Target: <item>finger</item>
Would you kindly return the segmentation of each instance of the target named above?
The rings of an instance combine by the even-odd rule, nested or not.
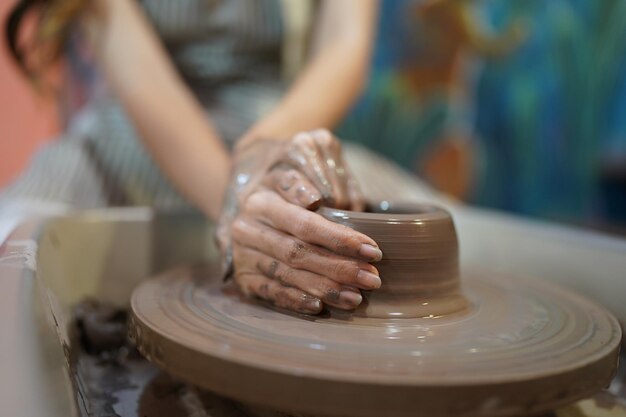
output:
[[[346,165],[343,157],[341,144],[331,133],[326,130],[320,130],[317,134],[319,139],[317,140],[323,142],[327,150],[331,153],[330,158],[333,158],[337,167],[336,170],[336,174],[340,179],[341,183],[345,188],[344,192],[347,193],[348,201],[347,208],[354,211],[361,211],[365,210],[366,202],[358,183],[354,178],[348,166]]]
[[[288,202],[310,210],[316,210],[320,205],[322,200],[322,196],[312,183],[301,173],[297,170],[278,166],[271,170],[265,182],[266,185],[277,192],[280,196]]]
[[[285,287],[278,282],[265,277],[259,274],[251,273],[236,274],[236,281],[244,293],[249,296],[253,295],[268,301],[277,307],[305,314],[317,314],[321,311],[323,306],[321,300],[306,293],[296,288]]]
[[[364,196],[358,183],[346,166],[345,170],[347,179],[346,181],[347,183],[348,194],[350,202],[350,210],[357,211],[364,211],[366,207],[366,201]]]
[[[359,291],[353,288],[347,287],[325,277],[305,270],[299,270],[291,267],[258,251],[252,249],[242,248],[240,254],[248,259],[254,260],[257,270],[262,273],[266,277],[277,281],[285,286],[297,288],[313,296],[318,298],[325,304],[333,306],[342,309],[350,310],[356,308],[362,301],[362,297]]]
[[[315,186],[322,195],[325,201],[332,203],[334,198],[332,187],[326,175],[324,167],[324,162],[314,139],[310,133],[304,132],[296,135],[292,140],[284,158],[285,162],[294,166],[304,174]]]
[[[305,242],[323,247],[333,253],[344,256],[373,262],[381,260],[383,255],[375,241],[363,234],[346,226],[332,222],[317,214],[288,203],[275,193],[270,191],[260,191],[248,197],[244,211],[248,214],[277,229],[292,235]]]
[[[240,216],[233,225],[233,237],[238,244],[261,252],[295,269],[304,270],[329,278],[339,283],[367,290],[376,289],[382,285],[377,269],[369,263],[361,262],[337,255],[317,246],[309,244],[252,220]]]
[[[341,146],[338,140],[326,129],[320,129],[311,132],[322,159],[325,176],[330,183],[333,200],[332,207],[344,209],[349,208],[349,202],[345,174],[341,152]]]

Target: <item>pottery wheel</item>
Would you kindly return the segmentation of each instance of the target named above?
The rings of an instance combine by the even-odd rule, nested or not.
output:
[[[319,317],[302,316],[274,310],[263,303],[241,298],[231,285],[221,283],[217,274],[208,269],[195,267],[172,270],[142,284],[133,294],[131,334],[143,354],[170,372],[190,382],[234,399],[274,408],[316,415],[356,416],[470,416],[515,415],[537,413],[584,398],[603,388],[610,382],[616,363],[621,333],[617,321],[601,307],[574,293],[546,282],[523,277],[503,276],[484,270],[463,270],[462,290],[470,305],[465,312],[438,317],[406,318],[367,318],[331,312]]]

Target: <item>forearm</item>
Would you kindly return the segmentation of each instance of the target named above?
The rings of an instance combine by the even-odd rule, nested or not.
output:
[[[181,192],[214,220],[220,215],[222,197],[230,172],[230,157],[200,106],[179,77],[142,13],[132,1],[99,2],[106,12],[93,37],[96,53],[108,83],[125,108],[144,143],[162,170]]]
[[[332,127],[340,120],[350,107],[360,92],[364,81],[365,66],[361,57],[345,60],[346,54],[350,52],[350,48],[346,45],[337,45],[323,51],[310,65],[275,109],[253,127],[246,136],[258,136],[282,138],[287,138],[300,131],[309,130],[322,127]]]
[[[313,58],[275,109],[253,126],[245,136],[245,142],[258,137],[287,138],[298,132],[320,128],[332,128],[348,111],[360,93],[367,77],[377,2],[369,0],[357,0],[353,2],[329,2],[330,6],[328,11],[331,28],[326,31],[326,35]]]
[[[127,97],[125,104],[139,134],[144,139],[144,143],[161,169],[183,195],[212,219],[218,219],[221,210],[223,196],[230,173],[230,156],[223,146],[219,137],[207,120],[202,108],[195,104],[192,98],[186,97],[177,89],[162,88],[158,90],[152,89],[135,96]]]

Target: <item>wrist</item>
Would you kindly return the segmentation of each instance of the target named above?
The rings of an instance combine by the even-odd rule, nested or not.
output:
[[[234,148],[234,152],[236,153],[251,146],[252,145],[264,139],[264,137],[258,133],[252,128],[245,133],[237,142]]]
[[[304,130],[296,128],[295,126],[300,124],[289,123],[285,120],[276,116],[268,116],[251,127],[241,138],[238,143],[242,145],[242,147],[246,147],[258,141],[269,140],[276,142],[282,142],[290,140],[295,134]]]

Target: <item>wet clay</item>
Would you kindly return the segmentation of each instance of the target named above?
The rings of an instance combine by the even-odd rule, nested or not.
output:
[[[368,226],[389,261],[379,267],[385,285],[379,298],[374,292],[367,295],[367,306],[353,314],[335,311],[313,317],[278,311],[258,301],[243,298],[232,284],[223,284],[215,266],[183,267],[167,272],[139,286],[133,294],[130,333],[142,354],[169,372],[189,382],[243,402],[320,416],[496,416],[538,414],[591,395],[608,385],[616,368],[621,332],[617,322],[605,309],[570,291],[546,282],[521,276],[497,274],[485,269],[458,269],[458,251],[453,225],[445,210],[413,206],[414,214],[359,214],[342,211],[323,213],[328,217],[366,232]]]
[[[73,310],[74,324],[74,330],[84,350],[90,354],[97,354],[108,351],[114,351],[119,349],[124,346],[127,340],[127,312],[125,311],[94,299],[86,299],[75,306]]]
[[[416,204],[395,207],[385,203],[371,206],[368,213],[322,208],[318,212],[324,217],[362,232],[376,241],[383,252],[383,259],[375,264],[382,278],[382,287],[375,291],[364,292],[364,301],[354,314],[358,316],[383,318],[388,317],[398,317],[407,318],[440,316],[460,312],[468,309],[469,303],[460,291],[459,270],[459,254],[457,236],[451,216],[448,212],[438,207]]]

